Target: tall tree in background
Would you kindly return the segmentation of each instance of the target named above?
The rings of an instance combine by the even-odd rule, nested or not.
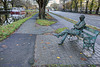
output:
[[[75,6],[75,12],[78,12],[78,0],[74,0]]]
[[[89,12],[86,10],[88,10],[88,6],[89,0],[86,0],[86,6],[85,13]]]
[[[45,10],[47,3],[48,5],[49,0],[36,0],[37,4],[38,2],[39,8],[39,19],[45,19]]]
[[[66,8],[65,3],[66,0],[63,0],[63,10],[65,11]]]
[[[71,6],[70,4],[71,9],[70,9],[72,13],[72,10],[73,0],[71,0]]]
[[[99,12],[100,6],[100,0],[98,0],[98,6],[96,10],[96,14],[100,13]]]
[[[93,7],[94,3],[93,5],[94,0],[92,0],[90,7],[90,10],[89,12],[91,15]]]
[[[80,14],[82,11],[82,0],[80,0]]]
[[[58,10],[58,6],[60,6],[56,3],[54,3],[49,6],[51,7],[55,10]]]
[[[7,0],[1,0],[2,4],[3,2],[4,10],[7,11],[8,5],[8,4]]]
[[[66,1],[68,0],[60,0],[60,2],[61,2],[63,7],[63,11],[65,11],[66,7]]]
[[[7,13],[8,5],[8,1],[6,0],[1,0],[3,4],[5,12],[6,11]],[[5,20],[7,20],[7,16],[9,15],[5,14]]]

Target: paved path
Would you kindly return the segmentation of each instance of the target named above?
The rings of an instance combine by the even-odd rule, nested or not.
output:
[[[99,64],[100,62],[100,56],[99,58],[100,54],[99,52],[100,50],[100,46],[96,46],[96,53],[94,55],[93,54],[91,58],[87,58],[87,57],[83,55],[85,54],[80,54],[82,51],[82,44],[83,44],[81,40],[80,41],[74,40],[76,41],[69,41],[66,37],[66,40],[63,45],[59,45],[57,44],[61,39],[62,38],[57,38],[52,35],[48,35],[50,34],[46,35],[38,35],[36,39],[35,52],[35,64],[33,65],[45,65],[52,64],[56,64],[60,65],[58,64],[69,65],[79,65],[84,64],[82,65],[93,64]],[[86,59],[86,61],[81,59],[84,58]],[[80,66],[73,66],[76,67],[82,67]],[[87,67],[86,65],[85,67]],[[58,57],[60,58],[57,58]]]
[[[36,17],[39,15],[37,14],[31,18],[24,23],[16,32],[6,39],[0,43],[0,67],[31,67],[30,63],[29,65],[29,60],[32,61],[30,60],[34,61],[34,50],[35,46],[34,48],[36,37],[36,36],[41,34],[48,33],[54,31],[50,26],[42,26],[38,25],[35,23],[36,19]]]
[[[64,19],[52,14],[49,14],[51,15],[58,20],[58,23],[56,23],[56,25],[52,25],[52,26],[54,29],[57,29],[57,28],[68,27],[70,29],[73,27],[74,24],[67,21]],[[80,14],[76,13],[74,14],[73,12],[71,16],[71,13],[68,13],[68,15],[66,15],[67,13],[66,12],[64,12],[65,15],[63,15],[63,12],[59,13],[59,11],[57,11],[52,13],[58,14],[58,15],[62,15],[62,16],[68,16],[69,19],[72,16],[72,18],[71,19],[75,19],[75,18],[78,18],[78,16],[80,16]],[[100,35],[99,34],[96,41],[100,45]],[[99,20],[100,16],[97,16],[98,17],[98,20]],[[73,15],[76,15],[73,17]],[[100,21],[98,21],[98,24]],[[77,16],[77,14],[79,15]],[[77,16],[77,17],[75,17],[75,16]],[[100,26],[100,24],[99,25]],[[61,13],[62,13],[62,14]],[[69,14],[70,14],[70,15]],[[69,15],[69,16],[68,16]],[[87,16],[87,15],[86,15]],[[86,22],[87,23],[87,22]],[[96,24],[96,23],[95,23]],[[57,25],[57,26],[56,26]]]
[[[59,37],[59,39],[50,34],[51,33],[55,30],[53,29],[61,28],[59,27],[64,27],[69,26],[67,27],[71,28],[73,24],[69,22],[66,23],[66,20],[65,20],[54,15],[52,15],[55,19],[59,18],[59,22],[53,25],[49,26],[42,26],[38,25],[35,23],[36,19],[36,17],[39,15],[36,15],[34,16],[30,19],[25,22],[17,31],[8,38],[1,42],[0,45],[0,67],[30,67],[30,63],[29,65],[28,61],[30,58],[34,58],[35,62],[34,64],[37,65],[54,64],[65,64],[63,65],[69,64],[67,65],[74,64],[99,64],[100,62],[100,56],[99,58],[100,54],[99,52],[100,50],[100,45],[96,44],[96,52],[93,56],[92,54],[92,58],[88,58],[86,57],[82,54],[79,53],[82,51],[82,41],[77,41],[69,42],[66,38],[66,40],[62,46],[58,46],[57,42],[58,43],[61,39]],[[83,61],[82,58],[88,59],[86,60],[88,61]]]
[[[58,45],[58,43],[61,39],[62,38],[57,38],[50,34],[53,32],[42,35],[37,35],[35,49],[35,64],[33,65],[41,65],[56,64],[70,65],[73,64],[77,66],[73,66],[74,67],[81,67],[83,66],[78,66],[77,65],[81,65],[81,64],[85,65],[90,64],[99,64],[100,62],[100,56],[99,58],[100,54],[99,52],[100,50],[100,44],[99,46],[96,42],[95,50],[96,49],[95,55],[94,53],[91,58],[88,58],[81,53],[82,51],[83,53],[82,47],[83,43],[82,40],[79,40],[79,41],[75,39],[74,41],[69,41],[66,37],[66,39],[63,45]],[[56,29],[64,27],[72,28],[73,24],[59,17],[52,14],[49,14],[58,20],[58,22],[57,23],[50,26],[52,28],[56,30]],[[89,66],[84,66],[87,67]],[[84,59],[86,60],[83,60]]]
[[[100,28],[100,16],[94,15],[90,15],[77,13],[66,12],[56,11],[50,11],[53,13],[66,17],[74,20],[79,21],[79,16],[81,15],[85,15],[86,19],[85,17],[85,20],[87,24],[95,26]]]
[[[25,22],[17,31],[5,40],[0,43],[0,51],[1,49],[0,54],[0,67],[30,67],[30,64],[28,64],[28,60],[34,56],[34,50],[33,52],[35,43],[36,36],[37,35],[32,33],[33,31],[31,29],[35,23],[36,17],[39,15],[36,15],[34,16],[30,19]],[[28,33],[25,33],[26,32]]]

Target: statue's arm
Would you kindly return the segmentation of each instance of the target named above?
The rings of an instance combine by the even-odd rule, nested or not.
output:
[[[83,27],[83,25],[84,27],[86,23],[84,22],[86,21],[83,21],[78,25],[73,26],[77,29],[79,29]]]

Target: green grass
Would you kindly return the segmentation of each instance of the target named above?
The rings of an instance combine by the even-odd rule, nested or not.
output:
[[[12,23],[13,24],[11,24],[4,26],[0,26],[0,41],[4,40],[6,38],[10,35],[17,29],[23,24],[21,23],[23,23],[27,20],[31,18],[31,17],[36,14],[35,12],[32,16],[25,18]]]
[[[65,30],[65,29],[69,29],[66,27],[62,28],[60,28],[56,30],[55,29],[55,33],[59,33]]]
[[[42,26],[48,26],[53,24],[57,22],[51,21],[50,21],[42,19],[37,19],[36,23]]]
[[[50,13],[60,17],[72,23],[76,24],[78,22],[76,21],[65,17],[55,14],[50,12]],[[91,25],[86,25],[87,27],[100,31],[100,28],[95,27]]]
[[[49,26],[56,23],[57,22],[53,20],[55,20],[52,16],[47,13],[46,15],[46,19],[37,19],[36,23],[42,26]]]

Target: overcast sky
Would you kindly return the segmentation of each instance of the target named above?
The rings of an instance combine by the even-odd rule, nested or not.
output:
[[[49,2],[47,6],[49,6],[53,3],[55,3],[59,4],[59,0],[53,0]]]

